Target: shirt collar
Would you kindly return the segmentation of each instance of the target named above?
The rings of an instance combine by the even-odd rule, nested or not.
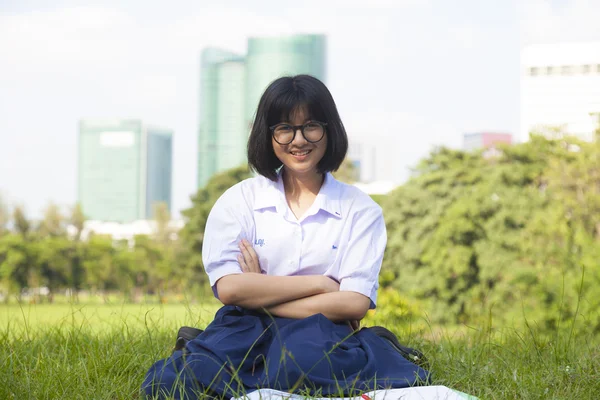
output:
[[[335,179],[331,173],[326,173],[324,181],[315,201],[316,205],[322,210],[338,218],[342,218],[341,203],[339,196],[340,196],[340,191],[338,189],[339,182]]]
[[[255,196],[254,210],[276,207],[279,213],[286,204],[282,176],[282,168],[278,172],[276,181],[272,181],[267,178],[267,186],[259,189]],[[338,218],[342,218],[341,203],[338,190],[336,190],[339,183],[331,173],[327,173],[322,186],[316,198],[312,208],[320,209]]]
[[[283,191],[283,183],[281,177],[281,172],[278,172],[277,181],[273,181],[268,178],[261,177],[267,183],[263,186],[261,185],[255,193],[254,210],[258,210],[273,207],[277,207],[281,203]]]

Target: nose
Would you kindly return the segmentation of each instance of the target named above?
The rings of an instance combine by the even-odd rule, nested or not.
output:
[[[298,127],[295,131],[295,135],[293,140],[292,143],[298,145],[308,143],[304,137],[304,135],[303,135],[300,127]]]

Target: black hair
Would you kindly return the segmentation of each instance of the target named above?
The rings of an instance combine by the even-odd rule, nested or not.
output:
[[[348,138],[333,98],[326,86],[318,79],[309,75],[298,75],[276,79],[270,84],[261,97],[248,141],[247,148],[248,162],[251,168],[260,174],[272,180],[277,180],[277,169],[283,165],[274,153],[272,142],[272,133],[269,127],[284,121],[291,121],[295,112],[303,108],[308,114],[309,119],[326,123],[327,146],[324,156],[317,165],[318,171],[322,173],[336,171],[340,166],[346,155],[348,147]]]

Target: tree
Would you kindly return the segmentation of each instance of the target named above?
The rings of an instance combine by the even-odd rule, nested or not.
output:
[[[7,303],[10,294],[16,295],[19,301],[21,300],[21,294],[23,289],[27,287],[32,264],[32,261],[30,245],[22,235],[14,234],[7,234],[0,237],[0,290],[6,293],[5,300]]]
[[[86,219],[81,207],[81,203],[76,203],[71,210],[71,214],[69,219],[69,223],[76,229],[75,238],[74,236],[75,241],[79,241],[81,237],[82,231],[83,231]]]
[[[8,206],[4,201],[0,192],[0,235],[1,235],[7,231],[7,226],[10,220],[10,212]]]
[[[333,173],[333,174],[336,179],[349,184],[352,184],[359,180],[359,172],[352,160],[345,158],[341,165],[339,169]]]
[[[436,150],[419,164],[414,177],[382,200],[388,231],[388,244],[382,272],[393,287],[425,306],[428,315],[434,322],[462,323],[488,317],[490,312],[499,321],[523,320],[523,315],[535,319],[543,328],[557,327],[562,319],[575,317],[580,294],[586,296],[578,311],[585,311],[587,325],[600,331],[600,314],[597,310],[600,305],[600,274],[596,266],[600,255],[600,247],[596,229],[600,216],[600,169],[598,163],[600,152],[596,144],[583,143],[562,135],[555,141],[532,135],[530,142],[502,148],[500,157],[486,159],[479,153],[468,153],[441,148]],[[584,275],[583,291],[578,293]]]
[[[56,236],[53,235],[42,238],[36,242],[37,248],[37,270],[39,274],[40,281],[35,287],[44,286],[49,289],[49,294],[48,298],[51,303],[53,300],[53,295],[61,289],[73,286],[72,269],[71,265],[74,251],[73,243],[64,236]]]
[[[42,237],[47,236],[61,236],[65,234],[65,219],[61,212],[59,207],[54,203],[50,202],[44,211],[44,217],[40,224],[38,231]]]
[[[192,207],[181,212],[186,219],[186,223],[180,234],[182,249],[178,256],[185,263],[184,274],[183,278],[192,286],[202,286],[206,280],[205,275],[202,269],[202,260],[201,255],[205,226],[209,213],[217,199],[229,188],[245,179],[250,178],[252,174],[247,165],[246,165],[217,174],[211,178],[205,187],[201,188],[192,198]]]
[[[170,230],[169,225],[171,218],[170,212],[168,206],[165,202],[160,202],[153,204],[153,219],[156,225],[154,236],[157,241],[162,244],[169,243],[172,231]]]
[[[99,293],[104,296],[105,302],[107,301],[107,290],[116,287],[117,275],[115,271],[115,264],[114,259],[115,249],[113,246],[111,238],[100,235],[92,235],[84,249],[83,258],[83,265],[85,273],[85,285],[90,289],[92,293]]]
[[[31,228],[31,223],[27,218],[25,214],[24,208],[19,205],[14,208],[13,213],[13,220],[15,229],[22,237],[26,237],[29,235]]]

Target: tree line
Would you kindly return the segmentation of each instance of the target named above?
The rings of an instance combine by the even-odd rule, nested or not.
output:
[[[506,323],[529,318],[544,328],[553,329],[575,319],[596,332],[600,331],[600,141],[586,142],[557,133],[555,139],[533,134],[528,142],[502,147],[496,154],[437,148],[416,166],[409,180],[389,194],[376,199],[383,208],[388,232],[388,241],[380,282],[386,293],[395,292],[395,304],[407,304],[411,311],[436,323],[468,323],[484,318]],[[68,217],[62,216],[56,206],[49,206],[42,221],[33,225],[18,206],[9,214],[5,205],[0,204],[0,290],[7,295],[18,297],[25,289],[46,286],[52,294],[66,289],[75,294],[82,290],[98,293],[118,291],[134,302],[144,294],[189,293],[189,297],[209,295],[201,258],[204,228],[209,211],[220,195],[234,184],[253,175],[245,165],[216,175],[192,197],[192,206],[182,212],[186,223],[175,241],[165,229],[168,211],[160,208],[156,211],[157,231],[154,235],[136,237],[133,246],[97,234],[82,242],[79,236],[85,218],[77,206]],[[355,175],[347,163],[341,172],[342,178]],[[63,228],[68,221],[75,229],[70,236]]]

